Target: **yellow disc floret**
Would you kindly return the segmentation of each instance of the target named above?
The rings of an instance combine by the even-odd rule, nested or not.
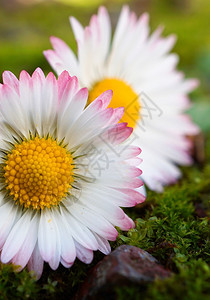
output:
[[[73,181],[73,170],[74,168],[72,155],[62,146],[58,145],[56,141],[50,138],[43,139],[37,137],[28,141],[24,141],[20,144],[16,144],[10,154],[7,155],[6,165],[4,168],[5,172],[4,177],[5,175],[6,188],[15,201],[26,208],[41,209],[46,207],[49,208],[59,204],[61,200],[65,197],[70,188]]]
[[[117,108],[122,106],[125,107],[125,112],[121,120],[121,122],[127,122],[128,126],[135,127],[136,124],[140,117],[139,114],[140,108],[139,101],[139,97],[133,90],[129,85],[122,80],[114,78],[107,78],[101,81],[100,81],[94,85],[90,91],[88,101],[88,103],[90,103],[94,100],[101,94],[110,88],[113,92],[113,96],[111,101],[109,107]]]

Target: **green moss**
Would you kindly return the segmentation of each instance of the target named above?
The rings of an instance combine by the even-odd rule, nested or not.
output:
[[[0,268],[0,299],[10,300],[11,299],[32,299],[36,297],[39,289],[35,282],[35,279],[25,270],[20,273],[19,274],[14,272],[13,267],[10,265],[1,265]]]
[[[156,281],[155,284],[148,287],[148,291],[145,300],[151,299],[172,300],[172,299],[195,300],[200,299],[205,300],[209,299],[210,291],[210,287],[209,283],[210,279],[210,269],[207,263],[200,259],[198,260],[193,260],[188,264],[184,267],[179,267],[179,273],[175,275],[171,278],[164,281]]]
[[[203,197],[203,193],[208,186],[209,189],[209,176],[206,179],[200,180],[200,184],[195,185],[194,181],[183,180],[183,184],[178,184],[172,187],[168,187],[163,194],[157,195],[150,192],[148,196],[146,214],[143,219],[138,217],[136,220],[136,228],[129,231],[126,235],[120,234],[119,238],[125,243],[136,246],[148,251],[163,263],[175,271],[175,265],[180,262],[184,263],[192,259],[197,259],[201,257],[205,260],[209,262],[208,250],[209,252],[209,236],[208,219],[206,218],[201,219],[196,216],[195,207],[196,202],[202,203]],[[204,177],[209,173],[208,167],[201,176]],[[134,211],[134,216],[136,216],[138,212]]]
[[[200,259],[198,260],[192,260],[189,264],[184,267],[180,268],[178,273],[165,280],[161,281],[157,279],[155,282],[143,288],[135,285],[127,287],[118,288],[116,289],[117,299],[122,300],[132,299],[139,300],[175,300],[179,299],[186,300],[199,300],[197,299],[207,300],[209,299],[210,289],[209,283],[210,277],[210,269],[208,265]]]

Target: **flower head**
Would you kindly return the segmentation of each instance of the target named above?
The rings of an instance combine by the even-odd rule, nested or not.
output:
[[[56,269],[61,262],[66,268],[72,265],[76,257],[85,263],[90,263],[93,257],[93,250],[99,250],[106,254],[110,252],[109,240],[114,241],[117,236],[116,225],[123,230],[127,230],[133,227],[134,223],[123,211],[120,207],[128,207],[144,201],[144,196],[138,191],[142,184],[138,177],[142,172],[134,166],[142,161],[138,157],[140,149],[125,142],[133,130],[124,123],[117,124],[122,117],[124,110],[120,108],[115,109],[107,108],[113,93],[109,90],[103,93],[86,108],[88,93],[86,88],[79,89],[77,77],[70,77],[66,70],[57,79],[51,72],[46,78],[41,70],[37,69],[31,77],[24,70],[20,75],[19,81],[11,72],[4,72],[3,77],[4,84],[0,86],[0,152],[0,175],[0,238],[1,260],[5,264],[11,262],[19,266],[19,271],[28,265],[29,270],[33,270],[39,279],[42,273],[44,261],[48,263],[52,269]]]
[[[175,39],[173,35],[165,38],[161,36],[162,28],[158,28],[153,34],[149,35],[148,14],[143,14],[138,20],[134,13],[129,11],[128,7],[124,5],[111,43],[111,25],[107,11],[104,7],[100,7],[97,15],[92,16],[89,26],[84,29],[75,18],[69,18],[78,44],[78,59],[64,42],[52,36],[51,40],[54,50],[48,50],[44,52],[47,59],[58,74],[64,70],[68,70],[73,75],[77,75],[80,79],[80,85],[88,87],[90,91],[88,99],[89,103],[108,88],[113,90],[113,97],[109,107],[125,106],[125,113],[122,120],[134,128],[134,142],[142,148],[143,166],[144,173],[142,177],[146,184],[153,190],[161,191],[164,185],[172,183],[182,174],[176,164],[187,165],[192,162],[189,152],[192,143],[185,137],[199,132],[197,126],[192,123],[188,116],[184,114],[184,110],[189,106],[189,100],[187,94],[197,86],[197,80],[193,79],[188,80],[184,79],[183,74],[176,70],[178,55],[169,53],[175,43]]]

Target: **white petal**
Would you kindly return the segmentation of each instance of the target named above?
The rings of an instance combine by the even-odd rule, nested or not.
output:
[[[80,199],[81,203],[100,215],[104,216],[107,219],[120,219],[124,218],[124,213],[120,208],[116,206],[112,203],[111,198],[112,195],[110,193],[110,198],[107,199],[107,197],[103,197],[99,192],[97,193],[93,191],[93,193],[87,190],[82,193],[82,194]]]
[[[2,250],[1,259],[3,263],[8,263],[18,252],[21,248],[23,244],[30,229],[31,218],[31,214],[30,212],[26,212],[19,220],[14,226],[9,234],[7,239],[4,245]]]
[[[68,228],[70,227],[66,220],[64,216],[63,216],[57,211],[55,211],[55,215],[61,239],[60,238],[61,244],[61,253],[62,261],[63,259],[66,263],[71,264],[73,263],[76,257],[76,251],[75,246],[70,229]]]
[[[117,230],[104,218],[101,216],[99,216],[95,213],[89,209],[77,203],[75,203],[71,208],[71,214],[76,218],[82,223],[95,232],[106,239],[111,240],[116,240],[116,238],[118,234]]]
[[[106,255],[110,253],[111,252],[111,248],[109,242],[105,239],[96,234],[94,234],[99,245],[98,250],[102,252],[102,253]]]
[[[75,219],[67,210],[67,212],[63,210],[61,213],[62,213],[62,215],[68,223],[69,229],[71,232],[72,236],[74,239],[75,240],[86,248],[93,250],[97,250],[98,248],[98,244],[92,232],[87,228],[86,224],[83,225],[80,221]],[[70,213],[71,211],[71,206],[69,209]]]
[[[29,227],[30,225],[30,229],[29,229],[24,242],[21,248],[15,256],[13,257],[12,262],[13,263],[18,266],[20,266],[18,269],[18,271],[22,270],[27,264],[33,252],[37,241],[38,225],[39,218],[36,214],[31,221]]]
[[[11,229],[12,229],[13,225],[20,215],[16,206],[14,205],[16,204],[10,204],[12,203],[8,202],[6,203],[0,207],[0,248],[1,250],[8,236]]]
[[[81,245],[75,241],[76,249],[76,253],[79,260],[87,264],[90,264],[92,262],[93,258],[93,251],[86,248]]]
[[[28,267],[29,271],[33,271],[35,273],[37,280],[41,277],[43,271],[44,261],[41,256],[40,252],[39,251],[38,243],[37,243],[34,249],[30,259],[28,263]]]
[[[43,259],[47,262],[48,262],[56,256],[57,250],[58,237],[57,234],[57,226],[56,222],[53,217],[52,212],[47,211],[49,210],[45,210],[41,212],[38,234],[38,244],[40,253]]]
[[[57,123],[58,129],[58,139],[60,140],[67,135],[74,122],[79,118],[83,111],[87,101],[88,93],[87,89],[85,88],[84,88],[80,90],[73,96],[72,100],[68,102],[68,106],[66,108],[65,106],[65,111],[61,111],[61,108],[58,115],[58,125]]]

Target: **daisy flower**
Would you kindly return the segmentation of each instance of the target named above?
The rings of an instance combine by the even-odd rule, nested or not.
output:
[[[133,130],[124,123],[118,124],[124,112],[123,108],[107,108],[112,96],[112,91],[108,90],[101,95],[86,108],[88,93],[86,88],[79,89],[77,77],[70,77],[66,70],[57,79],[51,72],[46,78],[41,70],[37,69],[30,78],[26,71],[21,72],[19,80],[10,72],[3,72],[3,85],[0,85],[0,151],[1,169],[0,182],[1,186],[0,197],[0,255],[2,263],[12,263],[19,266],[18,270],[22,270],[27,265],[29,270],[33,270],[38,279],[42,273],[44,260],[54,271],[60,263],[66,267],[72,266],[76,257],[84,263],[90,263],[93,258],[93,250],[98,250],[107,255],[110,251],[110,246],[107,240],[114,241],[118,234],[115,225],[125,231],[133,227],[134,223],[123,211],[120,207],[128,207],[133,206],[144,201],[144,196],[138,191],[142,184],[139,178],[141,171],[135,166],[142,161],[138,157],[140,149],[125,142]]]
[[[162,191],[163,186],[174,182],[182,175],[177,165],[188,165],[192,163],[190,155],[191,142],[185,136],[198,133],[198,127],[192,123],[188,116],[184,114],[184,110],[189,107],[189,99],[187,94],[195,88],[198,82],[194,79],[186,80],[181,72],[176,70],[178,55],[169,53],[175,43],[175,39],[173,35],[165,38],[161,36],[162,31],[161,27],[149,35],[148,14],[143,14],[138,20],[134,13],[129,11],[128,7],[124,5],[111,42],[111,25],[108,13],[104,7],[100,7],[97,15],[92,16],[89,26],[85,28],[72,16],[70,20],[78,46],[78,59],[70,48],[61,40],[55,37],[50,37],[54,50],[48,50],[43,53],[55,71],[59,74],[64,70],[69,71],[71,75],[79,76],[81,86],[86,86],[89,90],[89,103],[107,89],[113,90],[113,97],[109,107],[125,106],[125,113],[122,120],[134,128],[134,142],[141,147],[143,160],[142,167],[144,171],[142,178],[151,190]]]

